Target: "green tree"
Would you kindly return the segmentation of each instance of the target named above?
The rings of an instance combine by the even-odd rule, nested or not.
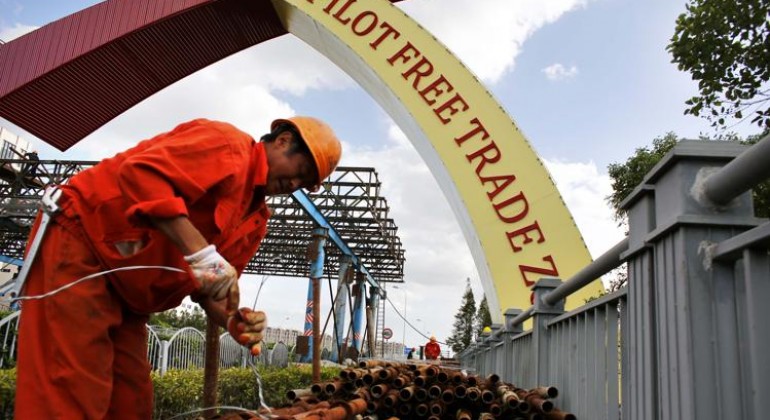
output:
[[[725,127],[727,117],[740,121],[753,115],[751,122],[763,128],[770,128],[770,82],[770,37],[770,0],[690,0],[685,12],[677,18],[675,31],[667,48],[679,69],[690,73],[693,79],[698,82],[699,94],[687,100],[685,113],[707,118],[714,127]]]
[[[452,349],[454,353],[460,352],[469,346],[473,337],[473,332],[474,316],[476,311],[475,300],[470,285],[470,279],[468,278],[466,284],[466,289],[462,299],[461,305],[455,316],[452,335],[447,339],[447,343]]]
[[[192,327],[204,332],[206,331],[207,317],[204,311],[196,305],[192,311],[181,309],[173,309],[151,315],[149,322],[150,325],[179,329],[186,327]]]
[[[477,337],[482,333],[483,328],[487,326],[491,326],[492,322],[491,316],[486,296],[485,295],[479,305],[478,309],[475,316],[475,331]]]
[[[622,201],[641,183],[644,177],[657,163],[661,158],[673,148],[680,139],[671,131],[662,137],[655,138],[651,148],[645,147],[637,148],[634,154],[623,163],[611,163],[608,167],[608,173],[612,181],[612,193],[607,197],[608,203],[612,206],[616,220],[621,221],[625,221],[625,213],[619,206]]]
[[[645,147],[637,148],[634,154],[623,163],[613,163],[608,166],[608,173],[612,181],[612,193],[606,198],[614,211],[616,219],[620,221],[624,221],[625,213],[618,205],[642,182],[645,175],[682,139],[677,137],[674,133],[670,132],[662,137],[655,138],[651,148]],[[766,181],[756,186],[753,190],[753,197],[755,213],[758,217],[770,217],[770,181]],[[749,145],[756,143],[769,134],[770,130],[766,130],[765,132],[754,136],[750,136],[745,140],[736,135],[731,133],[712,139],[702,136],[699,140],[728,141],[733,141]]]

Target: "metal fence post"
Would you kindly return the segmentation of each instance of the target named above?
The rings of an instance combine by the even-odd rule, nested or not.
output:
[[[513,373],[513,361],[517,355],[514,354],[514,348],[512,342],[514,336],[523,332],[523,324],[513,325],[512,320],[524,311],[520,309],[512,308],[508,308],[504,313],[504,320],[505,322],[502,334],[504,345],[504,356],[503,369],[499,374],[504,381],[510,382],[514,382]]]
[[[738,339],[739,321],[734,270],[732,266],[712,263],[709,253],[713,245],[758,224],[758,219],[754,218],[750,193],[745,193],[724,206],[716,206],[702,200],[705,179],[746,148],[730,142],[682,141],[645,176],[646,183],[654,187],[656,228],[644,238],[653,248],[652,280],[629,290],[631,302],[648,294],[652,309],[650,314],[653,348],[631,349],[632,353],[652,351],[651,355],[637,353],[638,358],[651,361],[647,369],[651,369],[655,383],[651,412],[642,417],[640,412],[633,412],[630,419],[678,419],[687,420],[748,418],[742,395],[752,392],[741,377],[741,345]]]
[[[656,420],[660,418],[657,409],[657,364],[656,345],[654,328],[655,324],[654,253],[651,246],[647,244],[648,235],[656,228],[655,199],[655,190],[651,185],[641,184],[619,206],[626,211],[629,228],[629,241],[628,250],[621,255],[621,259],[627,260],[628,292],[628,312],[627,328],[622,327],[622,335],[628,338],[623,347],[625,351],[621,353],[624,368],[621,374],[622,388],[622,411],[624,419],[643,419]]]
[[[477,336],[474,343],[473,341],[471,344],[474,348],[473,350],[475,358],[475,367],[477,374],[486,375],[486,349],[483,345],[481,336]]]
[[[543,297],[548,293],[555,289],[562,284],[561,280],[554,278],[542,278],[533,286],[534,298],[533,324],[532,329],[533,333],[532,338],[533,352],[535,373],[534,376],[536,383],[532,384],[522,384],[528,387],[533,387],[546,385],[549,379],[549,350],[548,346],[549,332],[547,326],[548,321],[564,313],[564,300],[559,301],[553,305],[549,305],[543,302]]]
[[[165,340],[161,340],[160,345],[161,343],[160,360],[160,372],[161,376],[165,374],[168,368],[169,350],[170,345],[169,341]]]

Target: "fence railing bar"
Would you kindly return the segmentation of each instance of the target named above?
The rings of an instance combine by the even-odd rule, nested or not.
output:
[[[579,314],[597,307],[617,303],[619,300],[627,295],[627,287],[623,287],[623,288],[593,300],[580,307],[559,316],[549,321],[547,325],[549,327]]]
[[[543,297],[543,302],[549,305],[553,305],[605,274],[623,264],[620,255],[628,249],[629,239],[626,237],[614,246],[557,288]]]
[[[725,204],[764,180],[770,178],[770,142],[770,134],[742,153],[714,174],[708,177],[704,183],[705,195],[716,204]]]
[[[731,238],[718,243],[712,256],[714,260],[730,261],[739,259],[742,255],[742,251],[747,248],[758,246],[762,246],[767,247],[770,243],[770,221],[737,235]]]
[[[534,307],[529,308],[518,315],[511,321],[511,325],[514,326],[518,325],[524,322],[533,316],[534,312]]]

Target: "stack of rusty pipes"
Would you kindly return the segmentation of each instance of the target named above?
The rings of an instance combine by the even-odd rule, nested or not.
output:
[[[332,381],[313,384],[310,388],[289,391],[286,396],[294,404],[290,407],[274,410],[271,414],[280,418],[309,419],[391,419],[422,418],[432,420],[446,419],[469,420],[475,419],[568,420],[577,419],[574,415],[557,409],[552,400],[559,394],[555,387],[540,387],[527,390],[503,382],[494,374],[484,378],[430,364],[405,364],[381,361],[365,361],[357,368],[342,369],[338,378]]]

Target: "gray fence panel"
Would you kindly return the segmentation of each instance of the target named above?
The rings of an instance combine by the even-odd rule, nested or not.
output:
[[[239,367],[244,365],[244,352],[245,348],[236,342],[232,336],[226,332],[221,334],[219,338],[220,343],[219,346],[219,366],[222,368]]]
[[[289,350],[285,343],[279,341],[274,347],[272,351],[270,365],[280,367],[287,367],[289,362]]]
[[[535,382],[532,348],[532,334],[531,331],[519,335],[515,337],[512,343],[513,351],[513,374],[514,384],[522,388],[526,388],[533,387]]]
[[[17,339],[18,323],[20,315],[20,311],[17,311],[0,320],[0,337],[2,340],[0,350],[0,368],[8,368],[15,364],[17,353]]]
[[[205,342],[205,336],[195,328],[187,327],[179,330],[169,339],[169,343],[167,369],[180,369],[203,368],[204,364]]]
[[[152,370],[159,370],[161,366],[162,358],[162,343],[157,334],[151,326],[147,325],[148,338],[148,342],[147,357],[150,364]]]

